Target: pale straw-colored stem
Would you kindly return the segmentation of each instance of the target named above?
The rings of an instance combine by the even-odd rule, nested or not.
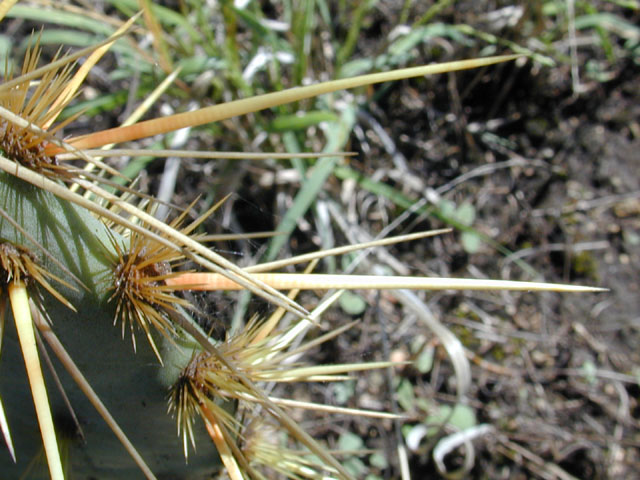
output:
[[[224,464],[228,474],[231,480],[244,480],[242,473],[224,437],[224,435],[216,419],[205,405],[201,405],[200,408],[206,419],[206,428],[219,453],[220,457]]]
[[[303,290],[356,289],[376,289],[451,290],[487,290],[538,291],[578,292],[596,292],[606,290],[594,287],[532,282],[525,282],[498,280],[452,278],[355,275],[305,274],[271,273],[253,273],[254,278],[278,290],[299,289]],[[226,277],[213,273],[187,273],[167,279],[167,284],[176,287],[180,286],[186,290],[208,291],[213,290],[239,290],[244,288]]]
[[[109,37],[110,41],[96,48],[80,67],[72,79],[67,84],[64,90],[48,109],[50,113],[66,105],[73,97],[93,67],[111,47],[116,40],[127,31],[140,15],[140,12],[131,18],[125,23],[113,34]],[[55,116],[49,119],[46,123],[40,126],[46,131],[55,120]]]
[[[21,283],[11,283],[8,288],[13,313],[20,344],[25,363],[46,455],[50,474],[52,480],[64,480],[64,476],[52,417],[42,371],[40,365],[26,287]]]
[[[69,140],[72,145],[79,149],[94,148],[109,143],[120,143],[166,133],[187,127],[193,127],[234,117],[340,90],[350,89],[383,82],[481,67],[515,59],[520,55],[506,55],[449,62],[425,66],[401,69],[388,72],[377,73],[342,79],[265,94],[207,107],[197,110],[141,122],[131,126],[114,128],[97,132]]]
[[[2,433],[5,443],[15,464],[16,461],[16,457],[7,419],[5,413],[1,398],[0,396],[0,430]],[[6,299],[1,288],[0,289],[0,352],[1,350],[3,337],[5,324],[5,315]]]

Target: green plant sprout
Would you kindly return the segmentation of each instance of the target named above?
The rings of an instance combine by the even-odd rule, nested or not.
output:
[[[57,480],[83,475],[110,478],[134,476],[139,469],[147,478],[204,478],[219,470],[219,457],[231,479],[265,478],[264,467],[294,478],[353,478],[336,456],[302,429],[289,415],[290,408],[320,410],[326,407],[272,396],[265,386],[285,382],[321,382],[346,380],[355,371],[389,367],[391,362],[307,366],[298,359],[310,349],[343,333],[351,324],[306,341],[304,336],[339,295],[339,291],[309,311],[282,290],[385,289],[461,289],[590,292],[602,290],[590,287],[513,281],[358,275],[324,275],[312,273],[313,265],[301,274],[278,273],[278,269],[360,249],[442,233],[433,232],[344,247],[242,269],[209,248],[196,229],[215,210],[215,206],[189,225],[181,226],[192,206],[168,224],[153,217],[153,200],[137,195],[133,184],[124,188],[104,175],[123,176],[101,161],[108,151],[96,149],[223,120],[336,91],[397,80],[494,65],[516,59],[516,54],[443,63],[346,78],[270,93],[61,140],[54,134],[77,117],[55,123],[64,109],[72,102],[89,71],[139,19],[135,15],[104,42],[73,54],[61,54],[41,67],[38,40],[27,50],[21,73],[8,74],[0,86],[0,285],[3,303],[10,303],[20,346],[15,345],[13,328],[2,319],[0,328],[5,337],[2,360],[0,417],[4,440],[15,462],[5,467],[9,475],[24,474],[38,453],[38,435],[27,427],[12,427],[18,411],[33,400],[50,478]],[[279,307],[268,319],[250,319],[242,330],[218,342],[194,319],[200,311],[180,294],[184,291],[245,289]],[[64,388],[46,387],[39,358],[46,356],[45,342],[68,373],[51,373]],[[296,457],[296,450],[274,450],[265,437],[272,429],[283,429],[306,452]],[[162,155],[216,158],[217,153],[171,151],[126,150],[129,155]],[[393,418],[380,412],[333,409],[329,411]],[[26,364],[28,383],[17,367],[20,354]],[[0,3],[0,21],[15,2]],[[286,326],[280,320],[287,311],[298,319]],[[85,444],[76,448],[74,439],[81,428]],[[121,340],[127,329],[131,332],[133,346]],[[135,342],[138,331],[142,331],[147,342]],[[65,427],[65,420],[71,417],[83,419]],[[165,411],[167,393],[173,420]],[[187,262],[199,271],[180,270]],[[93,408],[106,422],[94,420]],[[123,448],[132,458],[123,460]],[[84,57],[81,68],[74,62]]]

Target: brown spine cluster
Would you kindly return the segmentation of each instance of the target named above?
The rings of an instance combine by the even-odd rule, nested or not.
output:
[[[42,137],[38,135],[16,126],[5,120],[0,120],[0,149],[3,153],[3,155],[17,162],[30,169],[41,172],[49,168],[60,166],[55,156],[48,155],[45,150],[46,143]]]
[[[30,265],[35,263],[35,259],[31,253],[9,242],[2,242],[0,245],[0,285],[5,286],[12,282],[27,282],[31,277],[29,270]]]

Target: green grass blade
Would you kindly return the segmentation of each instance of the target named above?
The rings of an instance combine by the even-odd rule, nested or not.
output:
[[[323,188],[327,179],[333,171],[340,157],[323,157],[316,164],[310,174],[309,178],[304,181],[299,193],[295,197],[292,207],[286,213],[276,230],[280,235],[275,236],[271,241],[264,260],[269,261],[274,260],[296,226],[297,222],[308,210]],[[332,124],[329,128],[328,142],[324,149],[325,152],[340,150],[344,147],[355,122],[355,109],[351,107],[344,110],[341,115],[340,122]]]

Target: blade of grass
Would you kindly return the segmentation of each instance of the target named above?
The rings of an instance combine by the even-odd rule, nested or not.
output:
[[[363,21],[365,16],[374,6],[378,2],[375,0],[364,0],[353,3],[354,9],[353,13],[349,16],[351,20],[348,33],[346,38],[342,44],[336,55],[336,64],[339,68],[348,58],[351,58],[361,31]]]
[[[16,5],[8,12],[7,17],[29,20],[43,24],[55,24],[100,34],[110,35],[113,31],[111,26],[102,22],[92,19],[80,14],[76,13],[65,12],[58,9],[44,8],[41,6],[34,6],[26,5]]]
[[[164,33],[155,13],[151,8],[151,2],[148,0],[139,0],[144,17],[145,22],[152,36],[154,48],[157,54],[160,66],[167,73],[171,72],[174,69],[170,58],[164,37]]]
[[[481,67],[516,59],[521,55],[506,55],[457,61],[396,70],[388,72],[370,74],[351,78],[334,80],[314,85],[298,87],[278,92],[269,93],[212,106],[191,112],[185,112],[166,117],[146,121],[126,127],[118,127],[74,138],[68,141],[78,149],[92,148],[109,143],[119,143],[165,133],[187,127],[193,127],[305,99],[332,92],[385,82]],[[59,153],[56,151],[47,153]]]
[[[2,402],[2,398],[0,396],[0,427],[5,443],[15,464],[16,461],[15,452],[7,420]],[[0,288],[0,354],[2,345],[5,324],[6,314],[6,296],[4,296],[2,291]]]
[[[301,187],[292,204],[275,231],[283,235],[273,238],[264,257],[265,261],[270,261],[275,258],[295,228],[299,219],[305,214],[322,190],[327,179],[332,173],[340,157],[323,157],[318,161]],[[323,149],[327,152],[338,150],[343,148],[355,122],[355,108],[345,108],[340,117],[340,121],[331,125],[329,129],[327,143]]]
[[[3,0],[0,4],[0,21],[5,17],[8,12],[17,2],[17,0]]]

